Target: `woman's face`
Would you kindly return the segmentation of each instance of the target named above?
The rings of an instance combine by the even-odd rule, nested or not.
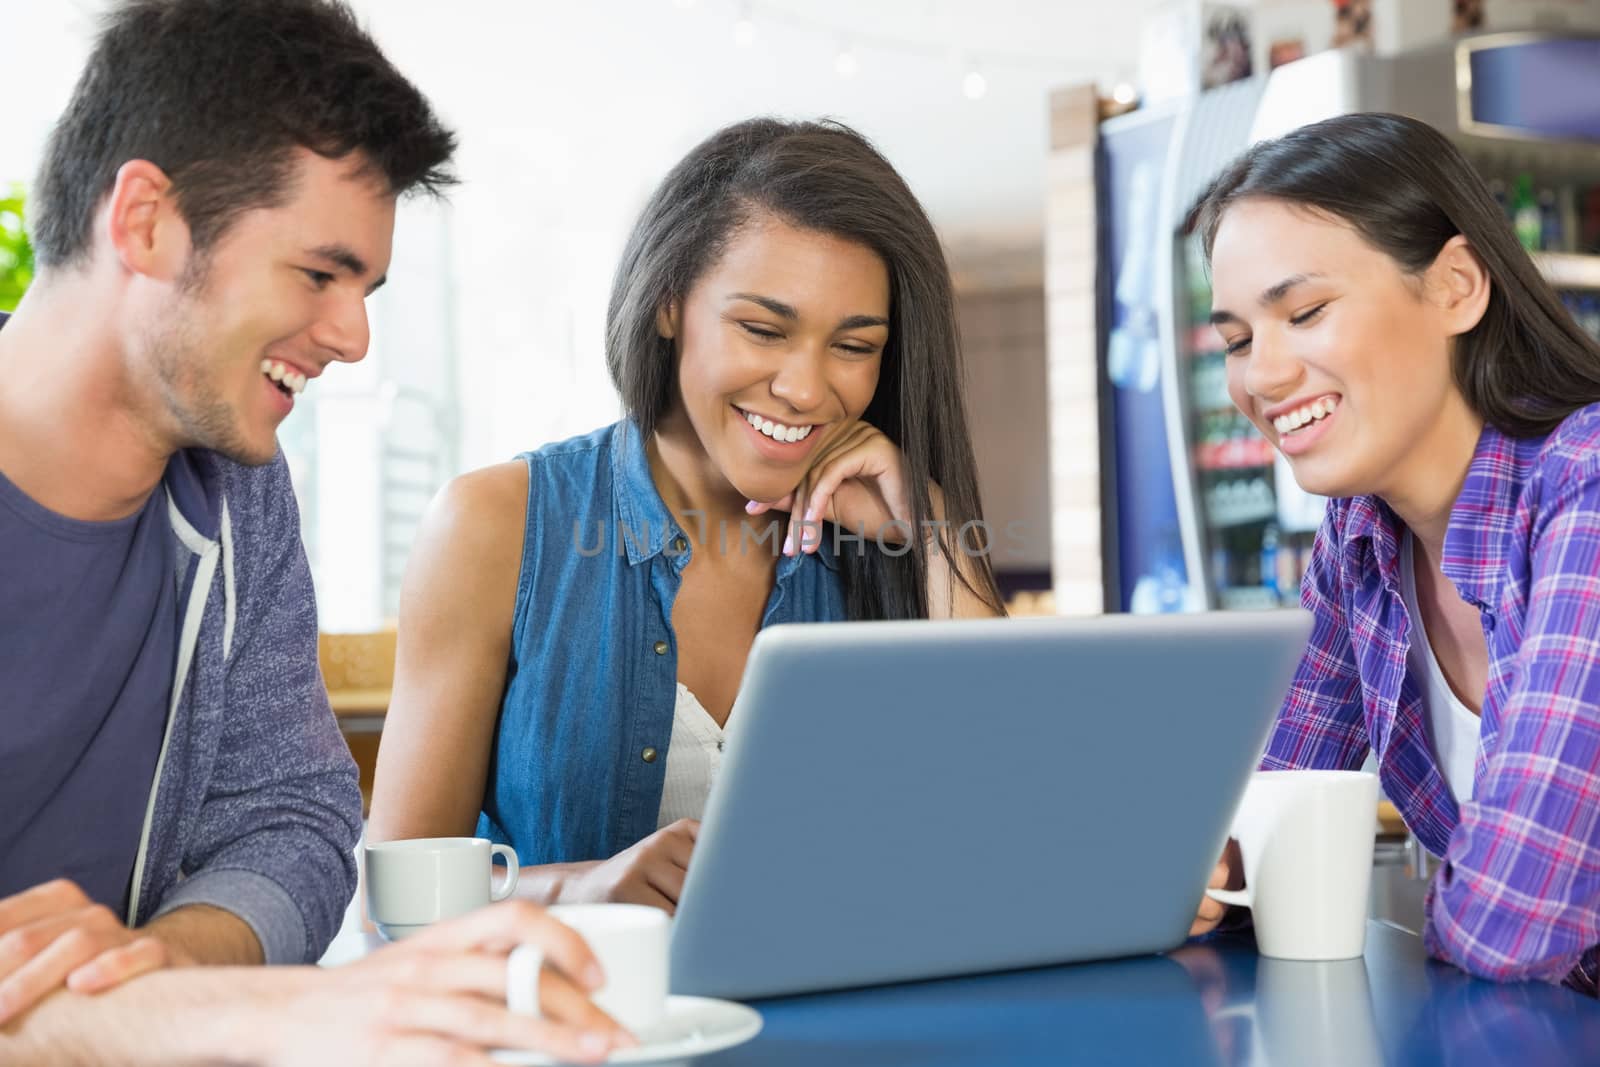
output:
[[[661,333],[676,340],[678,394],[662,422],[669,427],[685,417],[715,470],[744,498],[766,502],[778,500],[798,485],[813,455],[834,435],[864,413],[876,389],[883,351],[889,339],[890,285],[886,263],[866,246],[828,234],[796,228],[770,215],[758,215],[734,235],[720,259],[699,277],[681,303],[660,315]]]
[[[1455,238],[1421,278],[1408,277],[1391,257],[1371,246],[1347,223],[1275,200],[1247,198],[1226,209],[1213,246],[1213,321],[1225,342],[1230,398],[1288,459],[1299,485],[1309,492],[1330,496],[1406,491],[1408,472],[1421,470],[1444,449],[1454,448],[1462,418],[1473,418],[1451,375],[1452,338],[1476,323],[1468,274],[1477,269],[1485,301],[1488,287],[1474,256]]]

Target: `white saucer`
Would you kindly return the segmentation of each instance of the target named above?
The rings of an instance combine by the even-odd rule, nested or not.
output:
[[[704,997],[672,995],[668,997],[664,1019],[636,1035],[642,1043],[637,1047],[615,1051],[605,1062],[609,1064],[646,1064],[705,1055],[741,1044],[755,1037],[763,1027],[762,1018],[755,1010],[739,1003]],[[499,1063],[523,1065],[553,1065],[561,1062],[541,1053],[517,1050],[495,1050],[491,1056]]]

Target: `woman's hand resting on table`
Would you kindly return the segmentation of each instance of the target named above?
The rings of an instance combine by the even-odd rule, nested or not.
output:
[[[572,870],[565,878],[556,899],[557,903],[612,901],[650,905],[674,915],[681,894],[700,825],[696,820],[683,819],[672,823],[608,860],[572,865]]]

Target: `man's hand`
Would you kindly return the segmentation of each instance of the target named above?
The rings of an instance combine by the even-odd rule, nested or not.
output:
[[[87,994],[101,992],[148,971],[190,962],[159,939],[128,928],[106,907],[91,902],[77,885],[61,878],[0,900],[0,1024],[27,1010],[64,985],[73,992]]]
[[[1207,888],[1237,890],[1243,887],[1243,867],[1237,842],[1230,838],[1218,863],[1214,869]],[[1203,894],[1188,936],[1194,937],[1207,933],[1216,928],[1224,917],[1228,906]]]
[[[600,1062],[614,1049],[637,1046],[637,1041],[591,1002],[588,993],[605,983],[600,966],[581,938],[534,904],[512,900],[437,925],[401,943],[380,949],[357,963],[329,969],[287,968],[259,972],[269,987],[261,998],[240,990],[240,1002],[253,1005],[250,1019],[239,1019],[238,1048],[272,1067],[316,1063],[406,1065],[491,1064],[486,1050],[500,1048],[538,1050],[562,1062]],[[540,977],[539,1018],[513,1014],[507,1007],[507,955],[524,942],[538,946],[547,961]]]
[[[608,860],[590,864],[580,873],[569,876],[559,894],[558,903],[607,901],[643,904],[660,908],[670,914],[675,913],[700,825],[696,820],[683,819],[672,823]]]

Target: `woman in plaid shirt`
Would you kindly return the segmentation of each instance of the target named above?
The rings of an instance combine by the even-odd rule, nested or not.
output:
[[[1442,862],[1428,889],[1425,939],[1432,954],[1486,979],[1558,981],[1595,996],[1600,944],[1600,346],[1580,330],[1522,247],[1486,186],[1450,141],[1423,123],[1393,115],[1361,114],[1327,120],[1251,148],[1212,184],[1194,213],[1215,273],[1212,321],[1226,342],[1230,396],[1286,457],[1303,489],[1332,498],[1301,591],[1316,624],[1261,764],[1265,768],[1358,768],[1372,750],[1385,788],[1412,831]],[[1215,927],[1223,910],[1207,900],[1200,908],[1194,933]],[[1213,885],[1238,881],[1231,852],[1218,866]]]

